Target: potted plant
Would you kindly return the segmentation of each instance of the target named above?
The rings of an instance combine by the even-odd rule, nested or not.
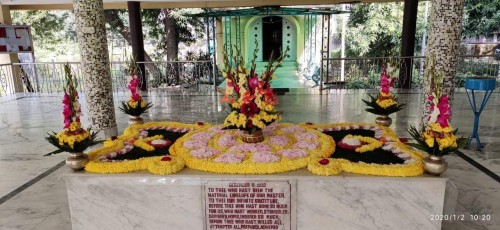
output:
[[[136,63],[134,58],[130,58],[129,62],[127,64],[127,68],[129,75],[129,80],[128,87],[130,91],[130,97],[128,101],[121,101],[122,106],[118,108],[126,114],[130,115],[129,124],[143,124],[143,119],[139,116],[147,110],[153,106],[151,102],[148,103],[145,99],[142,98],[141,93],[139,88],[141,81],[141,74]]]
[[[376,97],[369,95],[370,101],[364,100],[363,101],[369,108],[365,109],[365,111],[378,115],[375,121],[377,125],[389,126],[392,124],[392,120],[389,115],[398,111],[399,111],[405,107],[405,104],[399,104],[396,97],[392,93],[393,88],[396,81],[396,77],[390,77],[395,74],[395,65],[392,57],[388,63],[387,70],[384,66],[380,77],[380,87],[378,95]]]
[[[64,129],[60,133],[53,132],[48,134],[45,138],[48,142],[57,147],[57,150],[51,152],[43,156],[47,156],[63,152],[69,152],[70,156],[66,160],[66,165],[74,170],[79,170],[83,169],[87,161],[87,155],[83,153],[87,148],[101,142],[96,140],[97,132],[93,132],[89,129],[83,129],[80,122],[81,110],[77,89],[77,82],[72,75],[70,66],[66,63],[64,67],[65,73],[65,78],[64,95],[62,103],[63,105]]]
[[[271,52],[271,58],[264,72],[260,76],[256,71],[256,66],[255,59],[257,56],[257,47],[254,51],[250,69],[247,69],[240,50],[236,48],[235,55],[230,55],[224,54],[224,60],[225,68],[222,73],[226,81],[226,87],[224,95],[221,101],[229,104],[231,111],[224,121],[224,125],[229,129],[239,129],[243,131],[242,140],[249,143],[254,143],[263,141],[264,137],[262,133],[262,129],[281,118],[281,113],[276,110],[275,105],[279,102],[270,85],[271,80],[276,77],[274,73],[277,68],[281,66],[283,59],[287,55],[288,47],[286,51],[274,60]]]
[[[456,138],[457,129],[454,130],[449,122],[451,114],[451,109],[447,95],[442,93],[441,87],[442,73],[438,74],[434,73],[435,68],[431,67],[431,89],[432,94],[426,98],[428,106],[429,105],[423,120],[422,126],[420,130],[413,126],[408,129],[409,134],[415,139],[417,143],[409,143],[408,145],[421,150],[429,154],[429,156],[423,159],[424,164],[424,168],[430,175],[439,175],[446,171],[448,165],[443,156],[463,146],[466,142],[466,138]]]

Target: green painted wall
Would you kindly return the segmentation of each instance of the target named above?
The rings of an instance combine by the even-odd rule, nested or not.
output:
[[[301,59],[304,52],[304,21],[303,16],[283,16],[283,46],[290,45],[289,58],[285,59],[285,65],[291,65],[296,66],[298,62],[302,62]],[[257,60],[262,61],[263,60],[262,53],[262,21],[263,16],[257,16],[253,17],[240,17],[240,30],[239,32],[241,40],[241,49],[246,61],[251,61],[255,45],[255,39],[257,39],[259,43],[259,50]],[[224,27],[223,21],[219,20],[217,23],[217,27],[222,29],[216,31],[222,33],[217,35],[218,57],[222,57],[223,45],[229,41],[225,41],[225,33],[230,31]],[[232,17],[231,24],[231,38],[230,43],[235,46],[236,42],[236,19]],[[223,65],[221,58],[217,58],[218,64]]]

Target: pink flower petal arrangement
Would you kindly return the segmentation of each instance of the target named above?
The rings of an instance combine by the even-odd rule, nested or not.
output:
[[[273,145],[280,146],[284,146],[288,145],[289,142],[288,137],[280,135],[276,136],[274,136],[270,137],[269,143]]]
[[[286,149],[278,151],[278,153],[290,159],[292,159],[307,156],[308,154],[307,152],[301,149]]]
[[[208,158],[215,155],[219,153],[219,151],[210,147],[206,147],[206,148],[197,149],[190,152],[192,156],[196,157],[197,158]]]
[[[276,162],[280,160],[280,158],[271,152],[269,151],[264,151],[260,152],[257,152],[253,153],[252,158],[252,160],[253,162],[262,163]]]
[[[223,154],[213,160],[216,162],[229,163],[241,163],[245,157],[245,154],[237,153],[225,153],[227,154]]]

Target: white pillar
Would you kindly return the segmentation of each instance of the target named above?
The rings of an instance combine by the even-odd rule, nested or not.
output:
[[[73,6],[76,20],[77,34],[81,57],[85,96],[88,110],[88,116],[92,125],[95,130],[101,130],[106,138],[117,135],[117,130],[114,105],[113,100],[113,94],[108,50],[103,7],[103,0],[73,0]]]
[[[436,63],[434,67],[437,73],[442,71],[444,74],[442,81],[443,90],[443,94],[447,94],[450,100],[450,105],[453,101],[454,81],[456,73],[461,34],[461,26],[463,14],[464,0],[432,0],[431,8],[430,25],[427,50],[427,56],[434,56]],[[432,87],[431,77],[426,75],[425,77],[424,88],[426,94],[425,101]],[[428,63],[426,63],[426,74],[430,67]]]

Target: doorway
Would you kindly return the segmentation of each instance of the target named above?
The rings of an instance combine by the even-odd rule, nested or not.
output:
[[[262,20],[263,28],[262,26],[263,54],[263,61],[269,61],[272,52],[273,54],[273,59],[275,59],[281,55],[282,41],[282,24],[283,22],[282,17],[276,16],[263,17]]]

